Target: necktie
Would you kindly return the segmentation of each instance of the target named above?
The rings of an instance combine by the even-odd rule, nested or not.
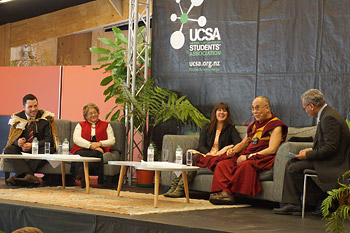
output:
[[[33,122],[31,122],[28,127],[29,128],[29,132],[27,141],[31,143],[32,142],[34,137],[33,126],[34,125]]]

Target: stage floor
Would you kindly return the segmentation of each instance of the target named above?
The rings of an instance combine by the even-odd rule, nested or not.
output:
[[[251,207],[226,209],[192,211],[175,213],[153,214],[137,216],[133,216],[94,211],[47,205],[3,200],[0,199],[1,207],[4,211],[7,209],[14,212],[22,211],[26,208],[30,216],[40,212],[46,216],[52,215],[52,223],[46,223],[56,225],[60,215],[64,216],[68,219],[80,220],[81,225],[83,221],[90,222],[92,218],[96,220],[95,232],[109,232],[110,229],[114,228],[120,232],[243,232],[247,233],[258,232],[303,232],[314,233],[325,232],[325,222],[319,217],[312,216],[311,212],[307,212],[304,220],[297,216],[290,216],[276,215],[272,213],[272,208],[278,204],[264,201],[259,201],[246,198],[238,198],[238,202],[251,205]],[[124,185],[122,190],[127,191],[153,193],[153,189]],[[70,224],[61,223],[57,226],[62,228],[56,232],[83,232],[76,229],[71,228],[67,231],[63,228]],[[208,193],[195,193],[191,192],[191,198],[208,198]],[[7,230],[1,227],[10,227],[6,222],[6,217],[2,214],[0,225],[0,230]],[[4,179],[0,178],[0,188],[14,188],[4,184]],[[23,226],[24,222],[29,223],[28,219],[24,219],[22,223],[17,223],[18,228]],[[13,222],[12,227],[16,227]]]

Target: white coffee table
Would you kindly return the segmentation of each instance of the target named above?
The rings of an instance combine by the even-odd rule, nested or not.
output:
[[[109,161],[108,164],[121,166],[121,169],[118,183],[117,196],[120,196],[120,192],[122,185],[125,172],[127,166],[131,166],[137,169],[146,170],[151,170],[155,171],[155,176],[154,199],[154,207],[158,206],[159,183],[160,173],[162,171],[181,171],[184,183],[185,194],[187,203],[190,202],[189,198],[189,194],[187,176],[187,171],[195,171],[200,169],[199,167],[193,166],[179,165],[174,163],[162,162],[144,162],[122,161]]]
[[[62,185],[64,189],[65,187],[65,162],[83,162],[84,166],[85,179],[86,183],[86,188],[88,194],[90,190],[89,179],[89,174],[88,163],[91,162],[100,162],[101,160],[100,158],[90,157],[82,157],[78,155],[69,155],[49,154],[0,154],[0,158],[13,159],[31,159],[44,160],[61,162],[62,181]]]

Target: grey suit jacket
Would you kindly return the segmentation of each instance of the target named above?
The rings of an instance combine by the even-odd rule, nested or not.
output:
[[[343,117],[334,109],[328,106],[326,106],[322,112],[318,124],[312,151],[307,152],[306,155],[307,160],[312,161],[321,183],[319,184],[324,191],[339,187],[337,181],[339,176],[341,176],[345,171],[349,170],[350,142],[350,134],[349,129]]]

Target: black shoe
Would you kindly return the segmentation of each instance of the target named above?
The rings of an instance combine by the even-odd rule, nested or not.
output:
[[[85,177],[83,177],[80,181],[80,186],[81,188],[85,188],[86,186]]]
[[[286,204],[284,207],[280,208],[274,208],[273,211],[274,214],[293,215],[296,216],[301,216],[301,207],[300,205],[290,204]]]
[[[314,211],[312,213],[313,216],[323,217],[321,206],[322,205],[318,205]]]

